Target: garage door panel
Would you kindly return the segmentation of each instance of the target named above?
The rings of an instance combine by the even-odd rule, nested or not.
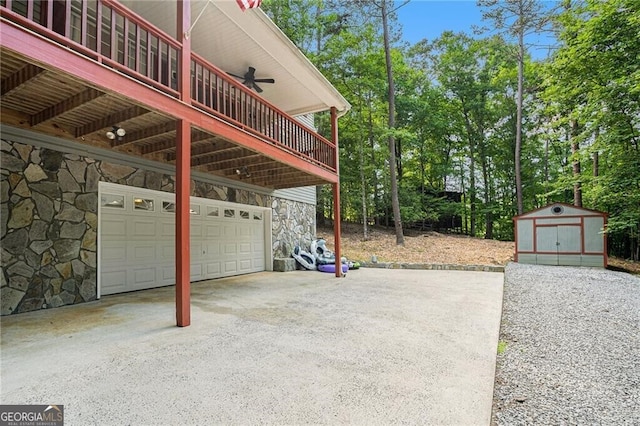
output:
[[[175,282],[175,268],[172,264],[171,266],[164,266],[160,268],[160,276],[163,282],[170,284],[174,284]]]
[[[252,261],[254,269],[260,271],[264,270],[265,266],[264,258],[254,258]]]
[[[135,263],[142,262],[151,262],[155,261],[156,257],[156,244],[152,242],[145,243],[133,243],[133,246],[131,247],[132,257]]]
[[[126,245],[124,241],[102,241],[101,256],[102,261],[108,264],[117,263],[115,264],[122,263],[126,260]]]
[[[126,236],[126,220],[123,218],[113,218],[111,219],[106,219],[101,222],[100,227],[101,236],[104,238],[113,237],[122,237]]]
[[[246,254],[250,254],[252,252],[251,247],[251,243],[249,242],[245,243],[242,243],[238,244],[239,251],[240,255]]]
[[[245,260],[241,260],[238,262],[240,271],[243,272],[248,272],[252,270],[252,264],[251,259],[243,259]]]
[[[250,226],[246,226],[249,224],[240,224],[240,227],[238,228],[239,232],[238,236],[243,237],[251,237],[252,235],[252,229]]]
[[[174,238],[175,236],[175,222],[173,219],[172,221],[166,220],[161,220],[159,225],[160,231],[160,236],[166,238]]]
[[[206,245],[207,257],[210,258],[214,257],[214,258],[219,256],[221,252],[220,247],[220,243],[216,242],[207,242]]]
[[[192,264],[190,268],[190,275],[191,281],[196,281],[203,278],[202,265],[202,264],[197,263],[199,264]]]
[[[209,262],[205,264],[206,272],[206,277],[208,278],[212,278],[220,276],[221,270],[221,262]]]
[[[156,267],[146,267],[144,268],[133,268],[133,286],[137,288],[147,288],[147,285],[151,284],[151,285],[155,284],[156,280]]]
[[[206,232],[204,236],[207,238],[218,238],[221,236],[222,232],[220,225],[216,224],[215,225],[207,224],[206,227]]]
[[[193,223],[193,217],[191,222],[190,229],[190,233],[191,237],[197,237],[197,238],[201,237],[202,233],[202,225],[199,223]]]
[[[237,251],[237,244],[233,243],[228,243],[224,244],[224,254],[227,255],[236,255]]]
[[[136,237],[154,237],[156,234],[156,224],[154,220],[145,218],[144,220],[136,219],[132,220],[132,228],[131,236]]]
[[[238,271],[237,261],[234,260],[224,261],[224,273],[226,274],[230,273],[234,273]]]
[[[175,261],[175,249],[174,242],[163,242],[160,246],[159,252],[160,254],[160,260],[163,261]]]
[[[102,294],[112,294],[121,292],[126,291],[127,285],[127,275],[125,270],[118,270],[114,271],[103,271],[101,275],[102,279]]]

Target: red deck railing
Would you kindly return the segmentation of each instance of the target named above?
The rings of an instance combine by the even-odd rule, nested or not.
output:
[[[179,97],[177,82],[180,78],[179,58],[182,45],[170,36],[116,1],[104,0],[0,0],[0,11],[4,17],[90,58],[113,68],[174,97]],[[191,91],[192,105],[252,134],[267,143],[273,144],[325,169],[336,172],[336,146],[325,138],[309,129],[256,94],[198,55],[192,53],[191,66]]]

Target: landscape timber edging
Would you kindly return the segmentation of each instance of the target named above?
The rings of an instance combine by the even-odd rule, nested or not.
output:
[[[428,270],[446,270],[467,271],[490,272],[497,272],[504,273],[505,267],[504,265],[469,265],[447,264],[421,264],[399,263],[386,263],[380,262],[376,263],[366,262],[361,262],[361,267],[370,268],[395,269],[405,269]]]

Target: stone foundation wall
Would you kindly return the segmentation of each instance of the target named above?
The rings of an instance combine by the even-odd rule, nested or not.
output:
[[[6,315],[96,300],[97,290],[98,181],[102,181],[169,192],[174,192],[175,176],[93,159],[2,139],[0,155],[1,164],[0,187],[1,264],[0,277],[1,314]],[[204,182],[191,181],[191,196],[272,208],[273,257],[289,257],[296,244],[309,245],[315,235],[315,209],[313,205]]]

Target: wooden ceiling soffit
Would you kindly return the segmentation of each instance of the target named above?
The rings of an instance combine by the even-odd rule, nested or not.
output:
[[[68,98],[31,116],[30,121],[31,126],[35,126],[70,111],[74,110],[99,97],[105,95],[104,93],[92,88],[90,88],[69,98]]]
[[[304,173],[292,168],[288,165],[271,161],[270,163],[264,164],[246,166],[246,172],[248,172],[250,176],[259,176],[277,174],[282,173],[289,172],[297,174]],[[225,169],[223,175],[232,176],[236,173],[236,169]]]
[[[198,158],[192,158],[192,166],[199,166],[206,165],[212,163],[224,161],[234,159],[243,154],[246,150],[240,147],[234,146],[235,147],[219,150],[214,152],[203,156]]]
[[[115,113],[75,128],[75,137],[78,138],[105,128],[107,128],[117,124],[148,113],[149,111],[139,106],[135,106]]]
[[[144,155],[159,153],[170,150],[175,150],[176,146],[176,141],[174,138],[173,140],[160,142],[151,144],[142,148],[141,153]],[[215,137],[205,133],[197,133],[196,135],[192,134],[191,142],[192,144],[197,143],[208,140]],[[175,152],[170,152],[166,154],[166,161],[173,161],[177,158]],[[192,146],[192,153],[194,148]]]
[[[34,65],[28,64],[12,74],[3,79],[0,85],[1,87],[1,92],[2,96],[9,95],[13,91],[19,89],[23,85],[45,71],[45,70]]]
[[[242,167],[246,167],[250,165],[260,164],[273,161],[259,154],[252,154],[247,156],[216,162],[206,164],[206,171],[222,171],[226,169],[236,169]]]
[[[318,185],[322,185],[328,183],[321,179],[314,176],[303,176],[305,177],[289,175],[291,176],[277,176],[265,178],[262,179],[261,182],[264,186],[268,186],[276,188],[285,188],[305,186]]]
[[[171,132],[175,132],[176,128],[176,121],[170,121],[162,124],[150,127],[133,132],[127,132],[125,136],[120,140],[114,139],[112,143],[112,147],[119,147],[136,143],[138,143],[146,139],[159,136]],[[173,145],[175,146],[175,141],[173,141]]]

